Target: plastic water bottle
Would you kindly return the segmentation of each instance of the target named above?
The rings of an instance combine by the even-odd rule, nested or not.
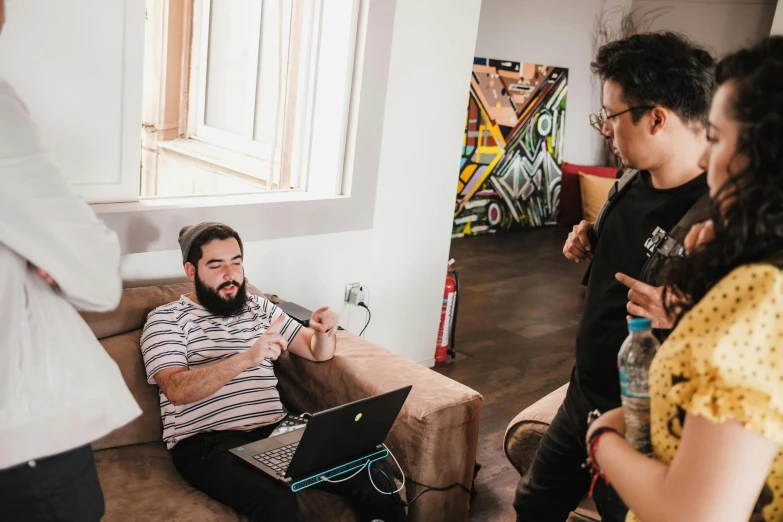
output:
[[[651,363],[660,345],[657,339],[653,336],[651,321],[647,319],[635,318],[628,321],[629,335],[621,347],[618,356],[618,364],[620,379],[621,394],[626,428],[625,438],[628,443],[640,452],[649,456],[653,455],[650,431],[650,400],[648,376]]]

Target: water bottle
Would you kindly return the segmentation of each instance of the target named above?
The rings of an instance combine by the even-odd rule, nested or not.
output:
[[[643,454],[652,456],[652,447],[650,431],[650,400],[648,374],[651,363],[660,345],[657,339],[653,336],[651,323],[650,319],[635,318],[628,321],[629,335],[621,346],[618,356],[618,364],[620,379],[621,394],[626,428],[625,439],[629,444]]]

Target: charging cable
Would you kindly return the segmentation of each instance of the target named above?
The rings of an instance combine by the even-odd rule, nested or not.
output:
[[[384,442],[383,446],[389,453],[394,461],[397,465],[399,470],[402,477],[402,484],[397,490],[389,492],[385,492],[380,490],[374,482],[372,477],[371,466],[369,465],[367,466],[369,479],[374,488],[380,493],[386,495],[392,495],[400,492],[404,488],[405,484],[405,476],[403,471],[399,463],[396,458],[388,447],[387,447]]]
[[[361,338],[369,325],[371,320],[371,312],[368,306],[363,302],[358,305],[359,306],[365,308],[367,311],[368,318],[367,316],[366,324],[359,335]]]
[[[320,479],[328,483],[341,483],[349,480],[355,477],[362,471],[366,468],[369,468],[369,459],[352,475],[346,478],[342,479],[334,480],[330,479],[325,476],[320,476]]]
[[[377,491],[382,494],[390,495],[401,491],[405,484],[405,478],[402,469],[394,456],[385,444],[381,444],[389,453],[397,464],[403,477],[403,481],[402,485],[398,490],[391,492],[383,492],[376,486],[372,478],[370,460],[366,461],[353,475],[344,479],[332,480],[324,476],[319,477],[324,481],[330,483],[342,483],[355,477],[367,467],[368,470],[370,481]]]
[[[406,507],[412,506],[415,501],[424,494],[433,491],[447,491],[456,487],[460,487],[469,494],[473,492],[461,483],[454,483],[448,486],[442,488],[429,486],[411,480],[413,483],[424,487],[425,489],[416,495],[411,501],[406,503],[399,499],[394,499],[400,504]],[[384,444],[382,445],[388,450],[394,461],[397,465],[402,477],[402,484],[397,490],[389,492],[383,491],[377,487],[372,478],[371,468],[372,462],[367,465],[370,481],[375,489],[380,493],[386,495],[392,495],[400,492],[406,484],[406,478],[398,461],[389,448]],[[384,477],[393,486],[393,479],[390,479],[383,470],[377,470],[382,473]]]
[[[368,471],[368,475],[371,483],[377,492],[384,495],[393,495],[399,493],[404,487],[406,483],[406,478],[401,466],[394,455],[385,444],[381,444],[388,451],[400,471],[402,478],[402,483],[400,487],[393,491],[382,491],[375,483],[372,476],[372,462],[366,461],[357,471],[347,478],[334,480],[330,479],[325,476],[318,477],[325,482],[330,483],[342,483],[354,478],[362,471],[366,468]],[[431,491],[447,491],[456,487],[460,487],[469,494],[472,494],[471,490],[461,483],[455,483],[443,488],[429,486],[412,481],[410,481],[425,488],[425,489],[416,495],[411,501],[406,503],[399,499],[394,500],[403,506],[409,507],[424,494]],[[378,470],[393,486],[393,479],[390,480],[384,471]]]

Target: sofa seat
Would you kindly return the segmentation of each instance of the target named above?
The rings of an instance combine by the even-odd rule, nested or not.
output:
[[[153,442],[101,450],[94,453],[99,476],[106,503],[106,513],[102,522],[237,522],[249,520],[230,508],[191,487],[177,472],[163,443]],[[301,511],[305,520],[326,520],[330,521],[353,520],[349,505],[339,497],[312,488],[298,494]]]

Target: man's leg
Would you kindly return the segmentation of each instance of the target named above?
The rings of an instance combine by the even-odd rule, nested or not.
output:
[[[377,491],[390,492],[397,489],[389,464],[385,461],[380,461],[372,464],[372,479],[375,485],[370,481],[368,469],[364,469],[355,477],[344,482],[336,483],[322,483],[316,486],[317,488],[342,497],[349,503],[359,522],[370,522],[374,520],[380,520],[384,522],[403,522],[406,516],[404,506],[399,494],[387,495]]]
[[[518,522],[566,522],[570,512],[576,508],[589,489],[590,481],[589,472],[581,467],[586,458],[585,442],[587,409],[586,403],[577,390],[570,389],[541,442],[533,462],[518,485],[514,502]]]
[[[104,501],[97,474],[91,448],[87,445],[52,456],[16,466],[0,471],[0,519],[21,522],[98,522],[104,514]]]
[[[248,516],[254,522],[301,522],[301,515],[296,496],[291,490],[260,471],[252,468],[229,452],[231,448],[267,437],[273,426],[247,432],[237,431],[211,432],[201,433],[180,442],[171,450],[175,466],[183,477],[194,487],[204,492],[213,498]]]

